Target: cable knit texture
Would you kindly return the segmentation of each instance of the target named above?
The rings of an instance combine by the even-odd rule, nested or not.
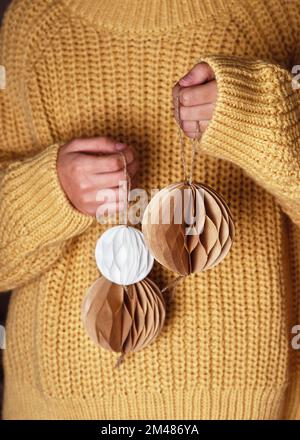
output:
[[[292,326],[300,323],[300,123],[299,91],[292,89],[291,65],[300,64],[298,36],[300,8],[297,0],[16,0],[8,10],[1,33],[1,64],[6,67],[7,86],[0,93],[0,290],[13,289],[6,330],[4,419],[17,419],[143,419],[258,419],[300,419],[300,352],[291,348]],[[236,223],[236,239],[231,252],[220,265],[206,272],[189,276],[180,285],[168,307],[166,323],[159,338],[149,347],[128,357],[118,370],[113,368],[118,355],[95,347],[85,332],[80,321],[81,304],[87,289],[99,275],[94,258],[95,241],[107,227],[74,210],[61,188],[56,170],[57,150],[62,143],[78,137],[104,135],[132,144],[138,151],[141,164],[139,185],[149,191],[182,179],[177,127],[172,112],[171,89],[175,82],[202,59],[215,69],[218,87],[218,98],[212,121],[203,137],[195,166],[195,180],[213,186],[229,203]],[[175,276],[156,263],[150,277],[163,287]]]

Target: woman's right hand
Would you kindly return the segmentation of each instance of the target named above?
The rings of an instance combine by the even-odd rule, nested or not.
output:
[[[134,149],[128,145],[119,143],[112,139],[105,137],[95,137],[93,138],[76,139],[61,147],[58,154],[57,167],[58,176],[62,187],[68,198],[74,207],[79,211],[87,215],[95,216],[100,205],[101,205],[101,211],[110,214],[123,210],[125,206],[125,188],[123,185],[123,190],[119,188],[120,182],[126,179],[124,168],[124,161],[120,153],[121,152],[125,155],[127,166],[127,171],[133,183],[138,170],[138,162]],[[112,189],[108,192],[104,191],[105,196],[105,200],[99,201],[99,190]]]

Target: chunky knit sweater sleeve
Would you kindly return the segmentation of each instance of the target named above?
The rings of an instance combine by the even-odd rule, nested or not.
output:
[[[300,90],[293,87],[293,75],[283,66],[266,61],[215,55],[201,58],[202,61],[206,61],[214,70],[218,86],[218,98],[212,121],[203,137],[201,145],[202,150],[212,155],[232,162],[240,167],[253,179],[273,195],[284,211],[296,225],[300,226]]]
[[[0,291],[16,288],[22,284],[28,282],[51,266],[60,255],[64,245],[67,240],[83,232],[91,222],[91,218],[82,214],[70,205],[60,186],[56,170],[56,161],[58,145],[53,144],[40,153],[26,160],[15,160],[1,170],[0,211],[0,281]],[[7,141],[1,137],[1,143]]]
[[[60,255],[67,240],[81,233],[91,224],[92,218],[81,213],[72,207],[60,185],[56,169],[57,156],[59,145],[55,142],[51,145],[40,145],[34,134],[34,128],[27,107],[26,97],[24,93],[27,62],[25,47],[21,53],[18,39],[22,38],[21,9],[19,14],[18,1],[8,15],[1,33],[0,47],[1,53],[1,64],[5,69],[5,81],[2,77],[2,88],[0,92],[0,291],[12,289],[28,282],[50,267]]]

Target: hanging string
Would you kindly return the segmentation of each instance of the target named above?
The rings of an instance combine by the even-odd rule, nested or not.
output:
[[[178,129],[181,157],[183,173],[184,182],[191,184],[193,180],[194,169],[195,163],[195,156],[197,145],[199,141],[198,136],[200,133],[200,128],[199,121],[196,121],[197,130],[195,131],[195,135],[192,141],[192,155],[190,169],[189,174],[187,171],[187,165],[185,148],[185,144],[182,127],[182,122],[180,116],[180,106],[179,95],[177,95],[176,100],[177,109],[176,110],[178,117],[179,122]]]
[[[190,171],[188,175],[187,169],[187,165],[185,147],[184,136],[183,138],[182,122],[180,116],[180,107],[179,94],[176,98],[176,103],[177,107],[176,110],[178,117],[179,122],[178,127],[178,131],[180,148],[182,165],[184,182],[190,185],[192,184],[195,164],[195,157],[197,146],[198,140],[199,142],[198,136],[200,133],[200,128],[199,121],[196,121],[196,125],[197,129],[194,137],[192,141],[192,155],[191,160]],[[179,275],[166,286],[162,289],[162,293],[169,291],[174,294],[175,289],[180,282],[188,275]]]
[[[197,135],[198,133],[199,135],[200,131],[199,121],[196,121],[197,130],[194,138],[192,141],[192,154],[190,171],[189,180],[189,184],[191,184],[193,180],[194,169],[195,165],[195,155],[197,147],[198,140]]]
[[[187,167],[185,153],[184,141],[181,127],[182,126],[178,125],[178,131],[180,147],[181,158],[183,171],[183,176],[184,182],[187,182],[188,179],[187,174]],[[179,118],[180,123],[181,125],[181,121]]]
[[[124,172],[126,183],[126,192],[125,213],[125,224],[128,228],[128,215],[129,203],[131,187],[131,178],[128,172],[127,165],[126,157],[124,153],[123,152],[119,152],[120,155],[123,161],[124,167]],[[125,354],[122,354],[118,359],[115,368],[117,368],[120,366],[124,359]],[[130,292],[127,285],[122,286],[126,293],[130,296]]]
[[[115,364],[114,368],[119,368],[122,363],[124,362],[125,354],[126,353],[122,353],[117,360],[116,364]]]
[[[125,213],[125,225],[128,226],[128,213],[130,201],[131,182],[131,178],[128,172],[127,165],[126,157],[124,153],[123,152],[119,152],[119,153],[122,158],[124,166],[124,171],[126,183],[126,194]]]
[[[170,302],[173,301],[173,297],[174,298],[177,286],[179,285],[182,280],[186,278],[190,274],[185,275],[179,275],[163,288],[161,291],[163,294],[169,291],[168,298]]]
[[[178,285],[181,280],[187,276],[188,275],[179,275],[179,276],[172,280],[168,285],[164,287],[161,291],[163,293],[168,290],[172,290]]]

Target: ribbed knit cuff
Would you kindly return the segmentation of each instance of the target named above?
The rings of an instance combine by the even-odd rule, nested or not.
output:
[[[2,182],[2,194],[3,202],[1,203],[2,221],[0,219],[0,229],[3,221],[6,230],[4,239],[7,238],[7,243],[0,243],[7,246],[20,238],[23,245],[28,244],[29,248],[51,244],[66,240],[83,232],[92,222],[93,218],[80,212],[73,207],[67,198],[60,184],[57,172],[56,164],[59,145],[55,144],[50,146],[34,157],[21,161],[15,162],[9,166]]]
[[[299,179],[294,171],[294,177],[291,172],[280,165],[282,159],[293,152],[287,152],[285,135],[287,127],[295,123],[292,112],[297,105],[294,98],[291,101],[291,79],[288,72],[281,66],[260,60],[245,60],[240,58],[215,55],[217,56],[205,56],[198,60],[208,63],[214,71],[216,78],[218,90],[218,95],[213,117],[201,140],[201,149],[210,155],[230,161],[241,167],[253,177],[266,186],[270,183],[275,192],[277,187],[281,193],[288,182],[289,196],[293,188],[297,191],[299,190]],[[289,166],[288,161],[284,162]]]
[[[284,419],[291,420],[300,420],[300,369],[298,366],[298,370],[295,372],[288,390],[287,397],[286,402],[287,400],[287,402],[284,415]]]

